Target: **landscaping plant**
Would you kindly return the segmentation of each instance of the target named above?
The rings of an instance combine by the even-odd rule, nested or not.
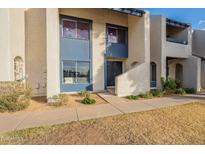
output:
[[[85,97],[81,102],[81,103],[86,104],[95,104],[96,103],[95,99],[90,98],[90,95],[88,94],[87,93]]]
[[[154,97],[163,97],[164,95],[164,91],[160,90],[151,90],[150,92],[153,96]]]
[[[85,97],[88,93],[88,91],[84,90],[80,90],[82,91],[78,92],[79,95]]]
[[[31,91],[32,91],[30,87],[26,84],[20,83],[15,83],[15,86],[5,93],[0,93],[0,112],[7,112],[5,111],[12,112],[19,111],[24,109],[28,107],[29,105],[30,100],[31,96]]]
[[[127,99],[134,100],[138,100],[139,98],[139,96],[135,95],[134,95],[127,96]]]
[[[184,88],[185,92],[188,94],[195,94],[196,92],[197,91],[193,88]]]
[[[49,103],[49,105],[58,107],[59,106],[67,105],[66,104],[68,101],[68,96],[65,94],[57,94],[59,95],[54,95],[52,98],[53,102],[51,103]]]
[[[177,89],[175,90],[175,94],[179,94],[182,95],[186,94],[186,91],[182,88]]]

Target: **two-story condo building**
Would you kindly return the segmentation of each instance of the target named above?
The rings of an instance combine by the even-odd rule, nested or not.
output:
[[[193,33],[193,43],[192,54],[195,56],[200,58],[201,60],[201,86],[204,90],[205,88],[205,40],[204,42],[205,38],[205,31],[203,30],[194,30]]]
[[[151,46],[150,44],[151,54],[151,71],[150,75],[151,83],[151,88],[161,88],[161,77],[168,78],[168,77],[176,79],[180,81],[183,87],[188,88],[195,88],[198,92],[201,88],[201,59],[193,55],[192,54],[192,29],[191,25],[172,20],[167,18],[163,16],[151,16],[150,23],[150,38]]]
[[[192,29],[191,25],[172,20],[162,16],[150,16],[148,12],[143,11],[136,9],[74,9],[64,8],[62,9],[52,8],[46,9],[0,9],[0,81],[24,80],[32,86],[34,96],[46,96],[49,98],[56,94],[77,92],[82,90],[95,91],[93,92],[108,90],[113,92],[118,96],[134,95],[146,92],[152,89],[161,89],[161,77],[167,78],[169,77],[180,80],[183,87],[199,89],[205,88],[205,46],[204,42],[205,32],[197,30],[192,33]]]
[[[150,87],[149,83],[150,77],[150,22],[149,13],[135,9],[55,9],[0,9],[0,20],[3,27],[0,31],[1,40],[0,47],[0,59],[1,63],[0,68],[0,81],[10,81],[25,78],[28,83],[32,85],[34,96],[46,96],[49,98],[56,94],[67,92],[77,92],[82,90],[97,91],[102,91],[112,87],[116,95],[123,96],[149,91]]]

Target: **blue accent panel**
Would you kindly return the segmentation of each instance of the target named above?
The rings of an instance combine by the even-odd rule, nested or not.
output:
[[[111,43],[107,43],[107,50],[106,55],[107,57],[118,58],[128,58],[128,46],[127,44]]]
[[[65,59],[76,60],[90,60],[90,41],[88,40],[71,39],[66,38],[62,38],[61,41],[61,60],[67,60]]]
[[[60,41],[60,75],[60,91],[63,92],[77,92],[83,90],[87,90],[92,91],[93,89],[92,70],[92,36],[91,38],[92,30],[92,21],[78,18],[65,16],[61,16],[60,23],[61,24],[60,29],[61,38]],[[90,63],[90,83],[86,83],[84,84],[80,83],[76,84],[63,84],[63,74],[62,61],[64,60],[83,61],[89,61]],[[64,38],[62,35],[62,19],[65,19],[63,18],[68,19],[79,20],[86,21],[90,23],[90,35],[89,40],[76,39]]]
[[[93,90],[93,88],[92,84],[61,84],[61,92],[77,92],[82,90],[86,90],[91,91]]]

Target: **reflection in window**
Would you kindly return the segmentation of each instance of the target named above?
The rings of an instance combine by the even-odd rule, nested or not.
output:
[[[89,62],[77,61],[73,61],[65,60],[67,61],[63,61],[63,83],[67,84],[84,83],[89,83],[90,79],[90,64]]]
[[[77,83],[89,83],[89,62],[77,62]]]
[[[108,27],[108,42],[111,43],[119,43],[123,44],[127,43],[126,40],[127,39],[126,30],[121,28],[115,27]]]
[[[72,38],[76,38],[76,32],[77,22],[68,20],[63,20],[63,37]]]
[[[113,43],[117,43],[117,29],[113,28],[110,28],[109,26],[108,31],[108,42]]]
[[[63,75],[64,83],[67,84],[72,84],[76,82],[76,63],[73,61],[64,61],[63,64]]]
[[[63,20],[63,37],[75,39],[83,39],[88,40],[89,38],[89,34],[90,24],[88,22],[73,20]]]
[[[77,25],[77,38],[81,39],[85,39],[88,40],[89,38],[89,23],[82,22],[78,22]]]
[[[126,38],[125,40],[126,37],[125,30],[121,29],[118,29],[118,43],[119,43],[125,44],[126,42]]]

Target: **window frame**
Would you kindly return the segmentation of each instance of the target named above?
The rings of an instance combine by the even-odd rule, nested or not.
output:
[[[66,39],[70,39],[83,40],[90,40],[91,26],[91,22],[90,20],[86,20],[77,18],[67,17],[62,17],[61,24],[61,37]],[[75,35],[74,39],[73,37],[68,37],[64,36],[64,24],[63,26],[64,21],[71,21],[76,23]],[[83,23],[87,23],[89,28],[88,29],[88,39],[83,39],[78,37],[78,24],[79,22]]]
[[[106,35],[107,41],[107,43],[120,44],[124,44],[124,45],[128,44],[128,28],[126,27],[115,25],[111,24],[107,24],[106,27],[106,31],[107,37]],[[109,38],[108,40],[109,36],[108,29],[111,28],[116,29],[117,43],[113,42],[109,42]],[[124,43],[120,43],[118,39],[119,39],[119,38],[118,34],[119,36],[118,31],[119,29],[122,30],[126,31],[125,32],[125,39],[124,37],[125,41]]]
[[[85,84],[91,84],[91,61],[89,60],[90,61],[80,60],[62,60],[61,63],[61,84],[64,85],[70,85]],[[77,73],[77,67],[78,69],[77,65],[78,67],[77,63],[80,62],[84,62],[89,63],[89,81],[86,83],[78,83],[77,80],[78,76],[77,78],[77,74],[76,72],[75,78],[75,82],[73,83],[65,83],[64,80],[64,70],[63,72],[64,68],[64,61],[68,61],[76,63],[75,64],[75,70]]]

